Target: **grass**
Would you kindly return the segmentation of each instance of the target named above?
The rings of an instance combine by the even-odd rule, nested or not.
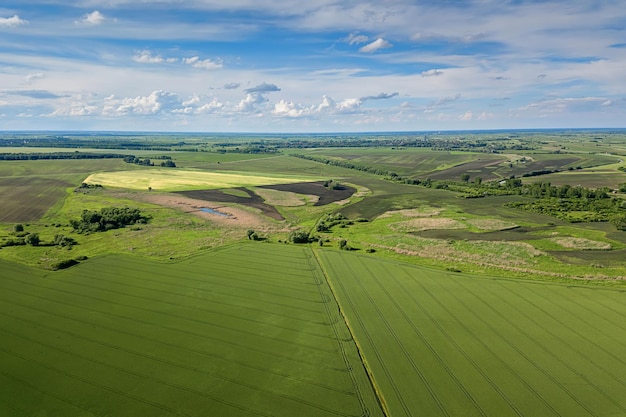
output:
[[[246,187],[265,185],[291,183],[320,180],[319,179],[301,176],[277,175],[272,176],[256,175],[249,172],[243,173],[228,172],[230,173],[154,168],[140,171],[122,171],[97,173],[89,176],[83,181],[89,184],[98,184],[108,187],[141,190],[178,191],[200,189],[210,189]]]
[[[176,263],[165,264],[131,256],[107,256],[94,259],[72,268],[51,274],[1,261],[3,270],[0,282],[0,408],[12,410],[10,415],[115,416],[201,416],[212,415],[245,416],[337,416],[360,415],[382,416],[356,351],[321,274],[309,251],[300,247],[258,243],[231,247]]]
[[[626,312],[623,292],[553,284],[539,284],[521,281],[471,276],[411,266],[338,251],[323,250],[319,254],[335,293],[391,416],[397,417],[418,415],[439,416],[595,416],[618,415],[626,413],[626,362],[618,353],[626,339],[626,330],[620,324]]]

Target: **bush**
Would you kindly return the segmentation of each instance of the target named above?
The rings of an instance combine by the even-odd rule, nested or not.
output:
[[[29,233],[24,239],[26,244],[33,246],[38,246],[40,242],[40,238],[38,234],[36,233]]]
[[[296,230],[291,232],[289,236],[289,240],[294,243],[308,243],[310,238],[309,233],[303,230]]]
[[[14,227],[14,231],[17,233],[25,231],[24,230],[24,226],[21,224],[16,224]]]
[[[56,263],[52,265],[52,269],[55,270],[59,270],[68,268],[75,265],[79,264],[78,260],[73,259],[69,259],[67,260],[63,260]]]

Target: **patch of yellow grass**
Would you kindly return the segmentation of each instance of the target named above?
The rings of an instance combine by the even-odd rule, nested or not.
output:
[[[565,248],[571,249],[586,250],[608,250],[612,248],[612,247],[609,243],[596,241],[584,238],[568,237],[558,237],[549,239]]]
[[[254,192],[263,198],[267,204],[275,206],[294,207],[306,205],[309,202],[315,203],[319,200],[319,196],[311,195],[304,195],[291,192],[262,188],[255,188]]]
[[[448,218],[417,218],[410,220],[401,222],[393,223],[389,226],[394,230],[400,232],[412,232],[428,230],[443,229],[462,229],[467,227],[464,224],[456,220]]]
[[[496,231],[512,229],[520,226],[516,225],[518,224],[497,219],[471,219],[466,222],[480,230],[487,231]]]
[[[214,172],[171,169],[156,169],[94,173],[83,181],[88,184],[99,184],[105,187],[141,190],[178,191],[196,189],[212,189],[242,187],[250,187],[264,185],[283,184],[314,181],[319,178],[312,178],[285,176],[267,176],[233,172]]]

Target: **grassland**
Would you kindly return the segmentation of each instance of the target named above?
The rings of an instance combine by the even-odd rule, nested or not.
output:
[[[382,415],[355,348],[332,300],[332,296],[310,251],[300,247],[259,244],[231,247],[172,264],[162,264],[142,258],[123,256],[104,256],[69,270],[51,274],[4,262],[0,279],[0,408],[2,415],[114,416],[333,416]]]
[[[626,361],[620,353],[626,337],[626,331],[621,324],[626,313],[624,292],[553,284],[540,284],[498,278],[469,276],[378,260],[371,257],[333,251],[320,251],[319,255],[346,318],[354,334],[390,416],[426,415],[431,416],[605,416],[626,414]]]

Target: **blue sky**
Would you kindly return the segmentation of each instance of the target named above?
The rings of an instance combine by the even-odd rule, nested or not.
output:
[[[0,130],[90,130],[260,132],[394,131],[529,128],[626,127],[626,9],[622,1],[500,0],[449,0],[445,1],[393,0],[362,1],[312,0],[305,1],[262,0],[4,0],[0,6]]]

